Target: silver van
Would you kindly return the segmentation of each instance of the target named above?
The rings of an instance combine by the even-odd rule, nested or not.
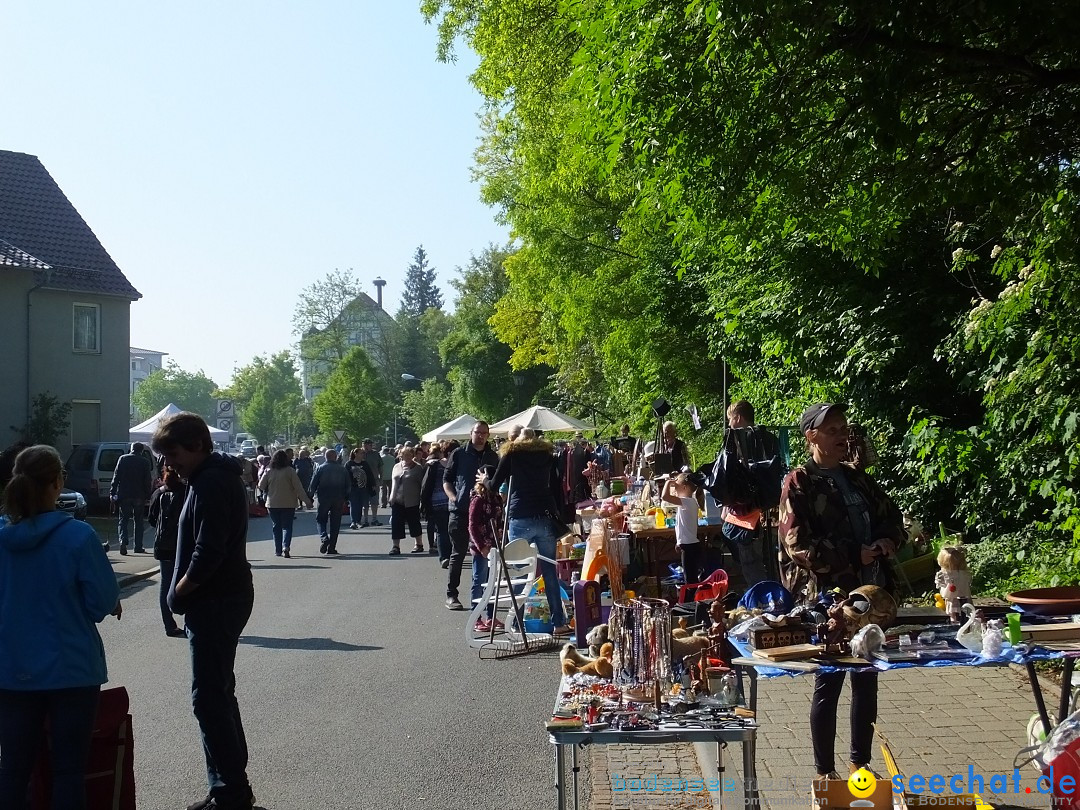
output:
[[[130,451],[130,442],[93,442],[78,445],[72,451],[65,465],[66,477],[65,483],[66,487],[82,494],[91,510],[102,510],[107,508],[109,501],[109,492],[114,472],[119,458]]]

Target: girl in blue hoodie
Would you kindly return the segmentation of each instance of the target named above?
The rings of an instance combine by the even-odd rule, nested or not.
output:
[[[90,526],[55,508],[63,482],[62,464],[55,448],[37,444],[21,451],[14,462],[13,476],[4,489],[4,509],[9,522],[0,529],[0,808],[24,809],[29,778],[48,723],[50,731],[53,782],[52,808],[85,808],[84,772],[92,735],[100,685],[107,681],[105,653],[95,625],[111,614],[120,617],[119,586],[97,535]]]

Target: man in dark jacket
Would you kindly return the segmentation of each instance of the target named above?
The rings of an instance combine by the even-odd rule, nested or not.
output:
[[[339,554],[336,548],[344,506],[350,496],[352,485],[350,473],[338,462],[337,452],[329,448],[325,454],[325,462],[316,469],[308,491],[312,498],[317,498],[318,504],[316,517],[321,540],[320,553],[331,555]]]
[[[214,452],[208,427],[199,415],[181,412],[160,423],[153,440],[154,450],[164,456],[166,464],[190,484],[179,520],[175,569],[167,603],[174,613],[183,614],[191,653],[193,710],[200,726],[210,794],[188,810],[248,810],[255,803],[246,772],[248,751],[235,691],[234,663],[239,638],[252,612],[254,596],[251,569],[246,557],[247,523],[247,498],[237,460]]]
[[[131,445],[131,451],[119,458],[110,487],[110,498],[116,505],[118,516],[118,537],[121,555],[127,555],[129,526],[134,522],[134,552],[144,553],[144,510],[151,496],[153,488],[153,464],[146,458],[144,445],[140,442],[136,442]]]
[[[464,559],[469,549],[468,519],[470,503],[478,472],[481,466],[495,467],[498,463],[498,456],[488,443],[489,427],[485,421],[477,421],[471,430],[469,443],[453,452],[443,476],[443,488],[449,500],[449,517],[448,526],[452,544],[446,600],[444,605],[451,610],[465,610],[458,598],[458,590]]]

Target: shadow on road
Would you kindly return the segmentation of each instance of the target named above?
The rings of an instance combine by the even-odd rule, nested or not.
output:
[[[367,645],[357,645],[340,642],[327,638],[278,638],[255,636],[241,636],[240,643],[272,649],[286,649],[328,651],[370,651],[383,649],[382,647]]]
[[[251,569],[266,569],[270,570],[281,569],[325,569],[329,567],[325,565],[301,564],[273,564],[261,565],[251,564]]]

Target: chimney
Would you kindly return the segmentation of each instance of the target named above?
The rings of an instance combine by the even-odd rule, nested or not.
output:
[[[379,309],[383,308],[383,288],[387,282],[380,277],[377,277],[373,282],[374,285],[377,291],[377,302]]]

